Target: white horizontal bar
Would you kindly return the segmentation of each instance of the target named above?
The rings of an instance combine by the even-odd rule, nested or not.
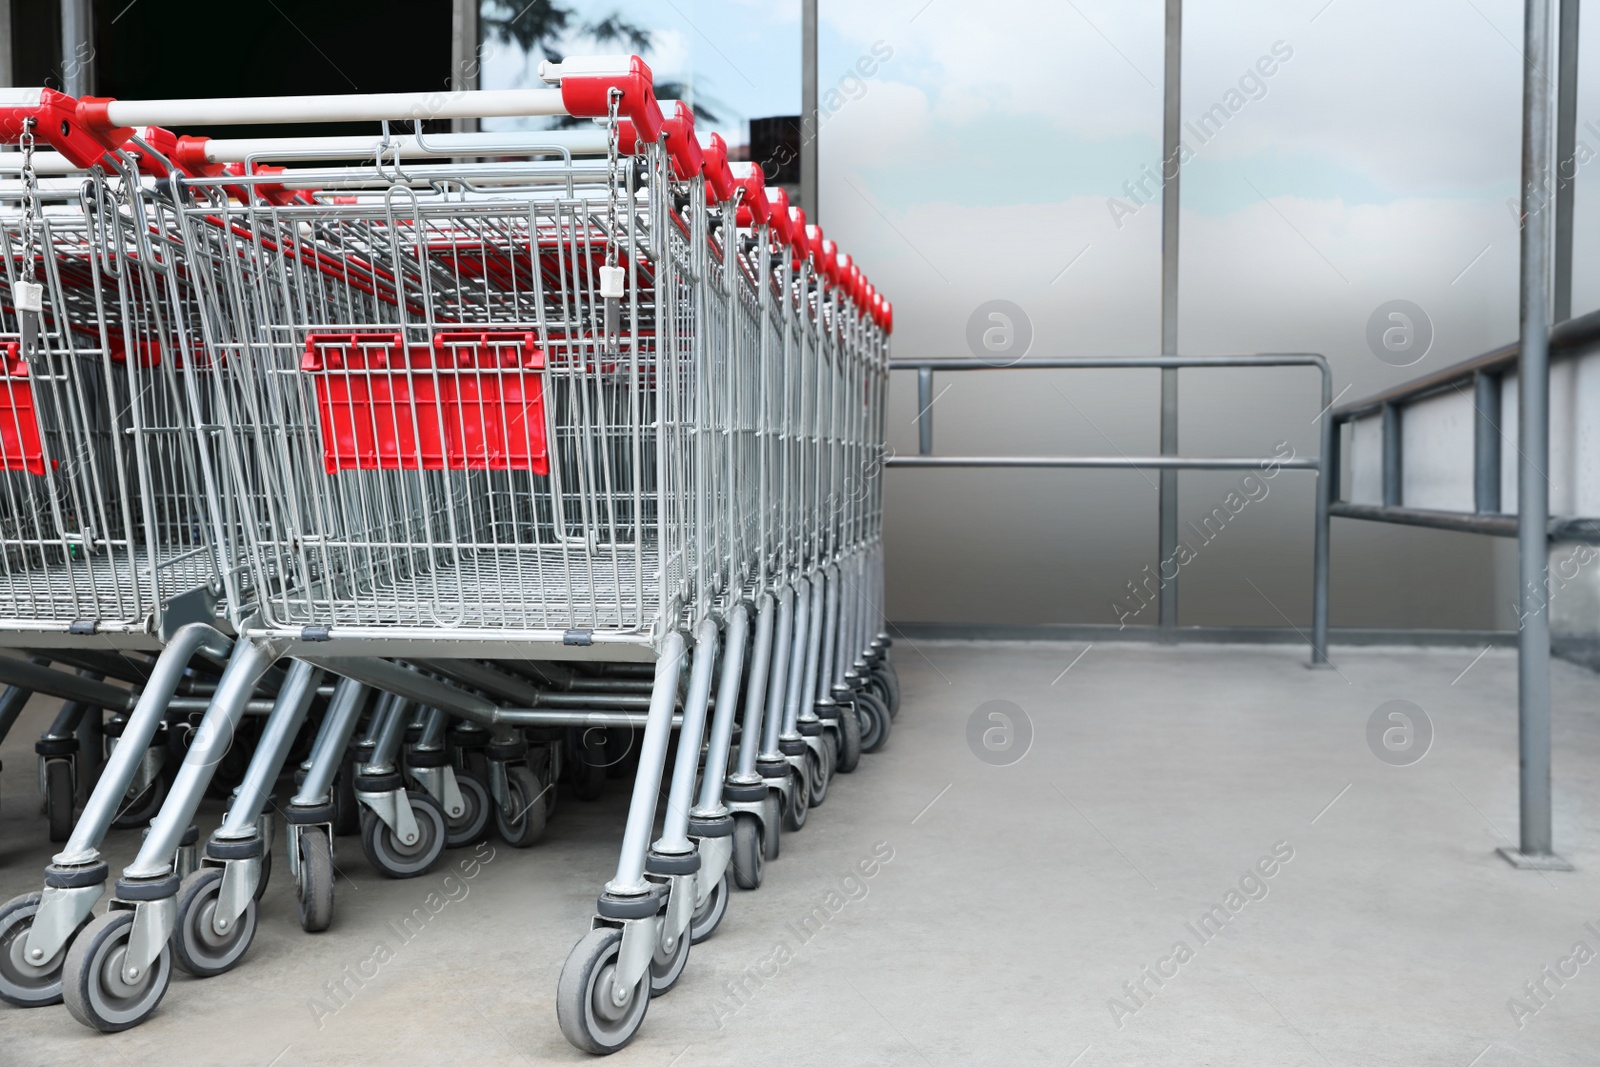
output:
[[[54,152],[34,152],[33,163],[36,174],[43,176],[48,175],[56,176],[85,173],[82,169],[75,166],[61,154]],[[0,172],[10,172],[21,173],[23,155],[19,152],[0,153]]]
[[[565,149],[574,155],[600,155],[607,152],[607,132],[597,128],[593,130],[567,130],[536,133],[514,132],[425,135],[420,141],[415,135],[393,136],[385,147],[379,135],[313,138],[215,138],[205,141],[205,158],[208,163],[244,162],[249,159],[298,160],[343,158],[373,159],[382,145],[385,160],[393,159],[397,150],[401,159],[447,158],[453,155],[508,155]]]
[[[107,119],[118,127],[216,125],[306,122],[354,122],[392,120],[548,116],[566,115],[561,92],[553,88],[440,92],[151,100],[146,101],[116,100],[107,104]]]
[[[580,188],[603,187],[609,174],[605,165],[599,162],[568,166],[561,164],[541,166],[524,162],[474,164],[469,168],[450,165],[403,167],[397,175],[391,167],[381,173],[372,166],[361,168],[296,168],[279,175],[264,175],[261,181],[291,189],[324,190],[347,189],[377,189],[399,184],[425,185],[465,180],[474,185],[565,185],[570,181]],[[222,184],[250,185],[251,180],[236,178],[207,179]]]

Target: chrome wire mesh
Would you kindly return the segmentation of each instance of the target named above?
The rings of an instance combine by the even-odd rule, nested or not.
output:
[[[80,195],[43,204],[34,270],[45,291],[36,336],[30,345],[14,300],[0,302],[0,351],[13,356],[0,418],[9,422],[0,451],[0,624],[10,629],[48,628],[86,622],[103,631],[154,631],[162,605],[173,596],[218,585],[214,538],[198,473],[195,439],[180,379],[185,372],[178,337],[194,326],[195,310],[176,242],[151,235],[154,208],[151,191],[120,173],[100,170],[85,180]],[[8,295],[24,278],[21,207],[5,204],[0,246]],[[37,448],[21,447],[31,431],[37,434]]]
[[[628,276],[616,346],[607,351],[598,276],[609,225],[604,186],[474,190],[470,164],[431,188],[384,187],[314,204],[240,206],[199,181],[179,215],[204,312],[205,348],[217,369],[209,396],[219,428],[214,455],[227,507],[239,516],[240,561],[256,589],[251,605],[267,628],[409,626],[520,631],[580,628],[654,635],[701,612],[732,566],[722,528],[708,512],[726,508],[716,467],[705,459],[726,415],[721,374],[699,360],[696,295],[704,254],[702,206],[690,225],[668,220],[663,159],[654,148],[624,161],[627,194],[616,224]],[[537,349],[541,443],[549,466],[427,450],[422,439],[454,440],[462,431],[439,412],[419,412],[417,398],[432,390],[464,389],[429,351],[444,351],[476,330],[533,337]],[[338,388],[393,410],[332,410],[320,352],[345,353],[361,352],[338,372]],[[529,389],[523,370],[474,366],[475,389]],[[329,443],[330,428],[371,446],[351,463]],[[481,406],[460,417],[480,422],[508,417]]]

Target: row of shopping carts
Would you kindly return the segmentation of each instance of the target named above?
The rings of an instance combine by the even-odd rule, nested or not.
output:
[[[45,89],[0,93],[0,205],[6,296],[0,298],[0,631],[0,730],[33,693],[66,701],[38,750],[52,831],[67,838],[36,891],[0,906],[0,998],[25,1007],[56,1003],[103,1032],[140,1024],[166,994],[174,966],[199,977],[231,970],[249,949],[279,827],[305,930],[332,922],[335,832],[357,830],[371,863],[396,878],[427,872],[445,849],[497,833],[516,846],[537,841],[559,795],[595,796],[624,731],[641,731],[620,860],[558,982],[558,1022],[575,1046],[599,1054],[623,1047],[727,910],[731,886],[758,888],[783,830],[800,830],[832,779],[884,743],[900,696],[881,619],[881,469],[890,305],[753,164],[732,163],[719,136],[698,137],[688,107],[661,108],[642,60],[611,56],[543,65],[546,88],[510,91],[134,102],[71,98]],[[172,135],[168,126],[381,122],[374,136],[227,139]],[[107,759],[75,820],[76,726],[109,710]],[[573,116],[593,126],[532,133],[426,133],[426,123],[506,116]],[[112,825],[149,822],[139,852],[114,882],[99,850]],[[203,794],[229,784],[224,820],[202,845],[194,822]],[[289,764],[298,765],[287,804],[273,795]]]

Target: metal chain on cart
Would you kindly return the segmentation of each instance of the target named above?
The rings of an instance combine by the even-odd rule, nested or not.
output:
[[[604,309],[603,346],[606,354],[615,358],[619,353],[620,304],[624,289],[624,270],[619,265],[619,185],[621,178],[619,143],[619,111],[622,91],[613,87],[608,94],[607,121],[608,196],[605,263],[600,270],[600,292]]]
[[[37,120],[30,117],[24,120],[20,141],[22,158],[21,177],[24,185],[22,231],[21,266],[13,287],[14,303],[20,319],[22,347],[25,358],[35,350],[38,337],[39,315],[42,311],[42,285],[38,282],[37,247],[38,242],[39,192],[33,161],[35,142],[33,131]]]
[[[610,267],[617,266],[619,244],[618,239],[619,186],[620,179],[619,152],[619,109],[622,93],[618,88],[612,88],[608,94],[608,112],[607,121],[608,143],[607,151],[608,169],[608,204],[606,265]]]

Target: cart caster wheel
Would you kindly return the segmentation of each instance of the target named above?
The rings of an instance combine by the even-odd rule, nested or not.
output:
[[[808,748],[806,758],[806,772],[809,779],[809,803],[813,808],[821,805],[825,800],[831,775],[833,762],[829,755],[826,744],[821,754]]]
[[[359,833],[361,828],[361,806],[354,790],[354,763],[347,759],[336,774],[333,789],[334,814],[333,819],[333,831],[336,836],[349,836]]]
[[[445,847],[452,849],[476,844],[484,840],[488,835],[493,802],[487,787],[482,779],[466,772],[456,771],[456,778],[464,807],[463,814],[449,821]]]
[[[759,820],[750,814],[735,815],[731,866],[733,879],[740,889],[750,890],[759,889],[763,881],[765,844],[762,839],[764,835]]]
[[[253,900],[260,902],[269,882],[272,868],[272,852],[268,850],[262,854],[258,880],[253,896]]]
[[[763,847],[765,860],[769,862],[778,859],[781,849],[781,801],[778,794],[769,790],[766,805],[766,814],[762,834]]]
[[[856,770],[862,751],[862,724],[860,716],[854,706],[846,704],[839,707],[839,749],[835,770],[840,773],[851,773]]]
[[[543,794],[545,786],[531,768],[524,765],[506,766],[507,788],[511,807],[516,814],[510,819],[498,804],[494,810],[496,827],[500,835],[510,847],[523,848],[531,846],[541,838],[545,827],[546,809]]]
[[[166,796],[167,790],[167,782],[165,776],[158,776],[139,796],[130,800],[125,797],[112,824],[116,828],[123,829],[144,827],[149,824],[159,810]]]
[[[886,741],[889,733],[891,719],[887,710],[879,700],[869,692],[861,691],[854,696],[856,711],[861,718],[862,748],[863,753],[873,753],[879,751]]]
[[[897,717],[900,705],[900,688],[897,673],[892,663],[886,659],[868,676],[874,693],[885,704],[891,719]]]
[[[549,787],[543,791],[545,806],[545,818],[547,823],[555,817],[558,807],[558,799],[560,795],[560,789],[557,780],[557,776],[551,773],[553,755],[547,751],[537,762],[536,775],[542,783],[548,783]]]
[[[792,832],[800,831],[806,825],[810,804],[810,774],[803,772],[791,772],[791,788],[787,804],[783,804],[783,829]]]
[[[690,927],[689,937],[693,944],[698,944],[710,937],[717,929],[727,911],[730,876],[726,871],[722,877],[703,903],[694,912]]]
[[[557,1013],[560,1029],[572,1045],[585,1052],[601,1055],[613,1053],[628,1045],[639,1030],[650,1002],[648,972],[619,1004],[610,990],[622,939],[622,930],[603,927],[589,931],[570,953],[562,969],[557,989]]]
[[[669,992],[677,983],[684,971],[692,942],[691,930],[685,930],[679,935],[670,951],[662,946],[659,937],[649,969],[650,996],[654,998]]]
[[[574,797],[582,801],[596,801],[603,794],[606,780],[606,772],[604,767],[588,762],[581,753],[575,751],[571,758],[571,784]]]
[[[170,941],[175,965],[195,977],[209,977],[232,970],[250,946],[257,926],[257,906],[253,899],[229,931],[219,934],[213,926],[213,918],[224,873],[221,867],[205,867],[194,872],[184,879],[178,893],[177,916],[174,934]]]
[[[635,736],[632,728],[614,727],[607,728],[604,748],[608,761],[605,767],[605,776],[609,779],[634,778],[637,767],[638,753],[634,746]]]
[[[410,878],[424,874],[431,870],[442,854],[447,834],[447,824],[441,807],[428,795],[415,791],[409,791],[404,795],[411,806],[418,830],[417,840],[409,845],[402,843],[384,822],[368,810],[364,812],[361,838],[363,850],[370,862],[384,874],[394,878]]]
[[[331,925],[334,902],[334,873],[331,852],[331,843],[325,830],[320,827],[309,827],[301,832],[299,842],[300,853],[299,874],[296,884],[300,924],[305,932],[323,932]]]
[[[49,839],[53,844],[66,841],[70,835],[74,820],[74,791],[72,762],[66,759],[50,759],[45,762],[45,811],[47,816]]]
[[[0,1000],[21,1007],[38,1007],[60,1002],[62,998],[62,973],[64,961],[71,945],[71,940],[50,960],[35,962],[28,960],[25,954],[25,944],[43,896],[38,891],[15,897],[0,907]],[[86,921],[73,937],[82,932]]]
[[[170,939],[151,966],[131,982],[124,981],[121,970],[135,916],[132,910],[116,910],[101,916],[85,926],[68,951],[63,969],[62,999],[72,1016],[80,1022],[102,1032],[118,1032],[140,1024],[155,1011],[170,984],[174,957]]]

